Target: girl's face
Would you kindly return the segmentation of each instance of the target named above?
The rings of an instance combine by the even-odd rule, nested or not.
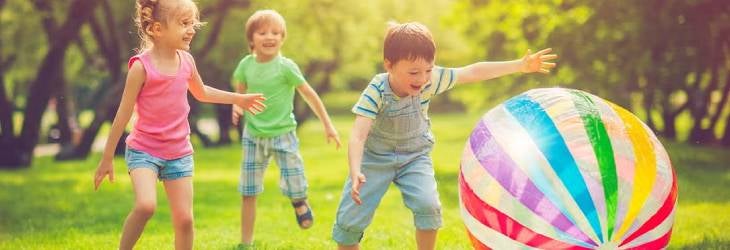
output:
[[[386,59],[384,65],[389,74],[390,87],[398,97],[414,96],[418,95],[423,87],[430,79],[432,70],[434,66],[432,61],[428,61],[418,58],[419,59],[411,60],[405,59],[392,63]]]
[[[191,12],[171,19],[161,26],[155,43],[166,47],[183,50],[189,50],[191,41],[196,33],[196,30],[200,24],[199,22]]]
[[[281,47],[283,43],[283,32],[280,26],[273,24],[269,24],[261,27],[256,30],[253,34],[251,43],[254,53],[259,60],[266,61],[278,55]]]

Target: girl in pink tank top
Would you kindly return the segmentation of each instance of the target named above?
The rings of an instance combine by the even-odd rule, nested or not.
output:
[[[190,109],[187,99],[188,90],[199,101],[204,102],[236,105],[254,114],[264,111],[264,97],[260,94],[240,94],[223,91],[204,85],[197,70],[193,57],[188,53],[190,42],[200,25],[197,6],[190,0],[137,0],[135,21],[141,40],[141,53],[130,58],[128,65],[129,69],[122,98],[110,131],[103,155],[96,171],[94,182],[96,190],[108,175],[110,183],[114,181],[113,158],[117,143],[133,112],[138,114],[134,126],[126,141],[128,145],[125,158],[135,193],[135,203],[124,224],[119,249],[131,249],[139,238],[147,221],[152,215],[156,206],[156,183],[158,179],[162,180],[167,191],[174,227],[176,249],[192,249],[193,242],[192,181],[193,164],[192,157],[193,150],[189,138],[190,130],[187,118]]]

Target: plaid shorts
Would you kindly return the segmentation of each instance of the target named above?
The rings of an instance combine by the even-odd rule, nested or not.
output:
[[[280,170],[280,188],[283,194],[293,199],[299,199],[306,198],[306,193],[308,185],[304,172],[303,162],[298,150],[299,142],[295,131],[272,137],[254,137],[245,130],[242,137],[243,157],[241,168],[239,191],[243,196],[255,196],[263,192],[263,182],[264,174],[270,159],[273,155]]]

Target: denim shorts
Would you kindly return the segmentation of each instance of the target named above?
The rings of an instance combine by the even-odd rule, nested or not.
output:
[[[153,170],[157,175],[159,180],[174,180],[180,178],[193,176],[194,165],[193,156],[190,155],[171,160],[165,160],[151,155],[145,152],[137,150],[127,147],[125,154],[125,159],[128,169],[128,173],[135,169],[142,168],[147,168]]]

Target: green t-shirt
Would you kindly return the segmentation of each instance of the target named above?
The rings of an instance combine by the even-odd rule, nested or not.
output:
[[[246,84],[248,93],[262,93],[266,99],[264,102],[266,109],[257,115],[253,115],[247,112],[245,114],[246,127],[249,133],[255,136],[264,137],[272,137],[286,133],[295,129],[297,124],[293,112],[293,100],[296,87],[306,81],[296,64],[291,60],[282,56],[278,56],[267,62],[261,63],[257,62],[254,55],[246,55],[239,63],[233,74],[233,78],[234,82]]]

